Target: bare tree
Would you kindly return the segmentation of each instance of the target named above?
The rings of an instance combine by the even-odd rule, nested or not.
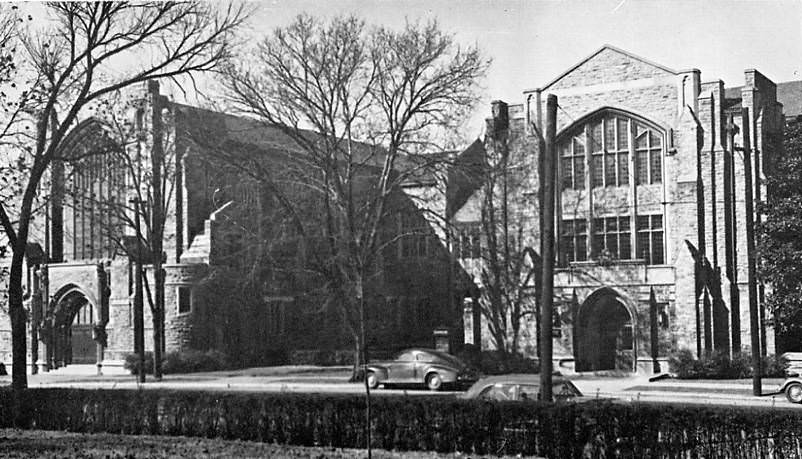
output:
[[[54,29],[46,34],[38,33],[46,39],[28,39],[30,59],[40,74],[47,77],[39,89],[40,99],[35,116],[35,130],[30,155],[32,167],[26,175],[16,223],[11,221],[6,203],[0,203],[0,221],[13,250],[9,287],[9,309],[12,327],[13,369],[12,387],[19,390],[27,387],[25,368],[26,343],[25,314],[22,295],[23,261],[29,234],[34,200],[42,178],[54,160],[58,160],[63,140],[80,115],[91,103],[126,87],[152,79],[173,78],[213,69],[230,57],[232,35],[247,17],[243,9],[230,5],[219,9],[209,3],[197,2],[81,3],[48,3],[47,8],[55,21]],[[157,223],[154,235],[160,238],[164,228]]]
[[[526,201],[526,183],[523,171],[524,158],[509,149],[509,131],[504,127],[489,135],[490,145],[487,163],[481,175],[481,232],[484,237],[484,245],[481,249],[481,266],[479,275],[483,288],[478,306],[487,324],[492,339],[502,358],[513,356],[520,351],[519,341],[524,323],[527,318],[536,316],[536,276],[540,260],[529,239],[534,222],[528,220],[529,205]]]
[[[324,277],[329,296],[338,306],[355,344],[355,376],[364,358],[365,291],[377,268],[377,256],[387,241],[382,232],[394,211],[391,203],[412,171],[404,167],[414,158],[436,149],[437,142],[454,129],[474,103],[478,82],[489,64],[475,47],[461,48],[434,22],[423,24],[408,23],[401,31],[368,27],[356,17],[338,17],[327,23],[302,14],[289,26],[277,29],[258,45],[252,61],[227,68],[224,75],[229,98],[242,113],[253,115],[267,125],[281,130],[294,141],[297,153],[291,159],[296,164],[294,181],[315,197],[318,218],[311,221],[295,219],[295,231],[319,246],[310,267]],[[290,215],[299,213],[292,202],[284,202]]]

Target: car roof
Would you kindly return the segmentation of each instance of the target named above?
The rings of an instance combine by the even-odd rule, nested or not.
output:
[[[540,384],[540,374],[506,374],[504,375],[499,375],[489,376],[479,379],[476,384],[482,384],[484,385],[500,383],[517,384]],[[561,382],[569,379],[559,375],[552,375],[552,382]]]
[[[485,377],[480,379],[475,383],[463,394],[462,398],[470,398],[487,387],[497,384],[540,385],[540,374],[507,374],[505,375],[498,375]],[[552,381],[553,385],[560,384],[567,382],[573,386],[569,379],[561,375],[552,375]]]

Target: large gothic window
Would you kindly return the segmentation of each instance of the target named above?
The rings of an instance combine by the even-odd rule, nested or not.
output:
[[[665,262],[664,223],[662,214],[635,215],[631,212],[639,207],[626,203],[639,196],[638,186],[662,183],[663,170],[662,161],[666,144],[663,130],[648,122],[613,109],[605,109],[570,128],[565,134],[561,134],[557,148],[560,156],[560,184],[563,190],[574,191],[562,196],[571,203],[562,209],[560,229],[560,255],[563,262],[594,260],[642,260],[649,264],[661,264]]]
[[[653,184],[662,182],[663,134],[657,130],[622,114],[607,114],[606,116],[598,117],[575,129],[559,145],[562,189],[585,189],[586,170],[589,175],[591,188],[618,186],[627,186],[630,181],[630,158],[634,156],[636,184]]]

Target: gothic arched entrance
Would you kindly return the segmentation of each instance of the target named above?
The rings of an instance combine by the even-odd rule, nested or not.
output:
[[[626,370],[631,372],[634,367],[635,346],[634,325],[632,316],[618,295],[610,289],[603,289],[592,294],[580,308],[577,327],[577,349],[575,349],[576,371]]]
[[[53,345],[53,357],[57,366],[72,364],[95,364],[97,359],[97,345],[93,339],[93,328],[96,316],[94,307],[85,294],[75,287],[67,291],[57,298],[54,309],[52,332]]]

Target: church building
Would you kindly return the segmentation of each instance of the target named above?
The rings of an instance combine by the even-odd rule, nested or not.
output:
[[[774,353],[773,325],[763,306],[765,290],[748,270],[748,248],[754,235],[747,233],[747,187],[750,183],[753,203],[766,198],[763,176],[771,169],[773,158],[782,153],[782,139],[785,117],[798,115],[799,85],[795,82],[778,85],[755,69],[744,70],[744,81],[728,88],[723,81],[703,76],[698,69],[675,70],[607,44],[538,89],[525,90],[519,105],[496,101],[483,146],[490,157],[503,147],[521,162],[516,171],[529,182],[517,211],[529,215],[524,232],[538,250],[539,137],[545,130],[547,96],[557,95],[556,134],[556,259],[553,344],[555,368],[582,371],[620,370],[631,371],[666,371],[669,355],[686,348],[694,353],[747,351],[750,346],[750,283],[760,312],[760,344],[762,353]],[[454,212],[455,225],[464,228],[479,221],[481,204],[477,193]],[[465,338],[490,346],[486,323],[477,328],[478,313],[468,304]],[[524,329],[529,343],[535,343],[535,319],[531,315]],[[783,97],[788,99],[794,114],[783,110]]]

